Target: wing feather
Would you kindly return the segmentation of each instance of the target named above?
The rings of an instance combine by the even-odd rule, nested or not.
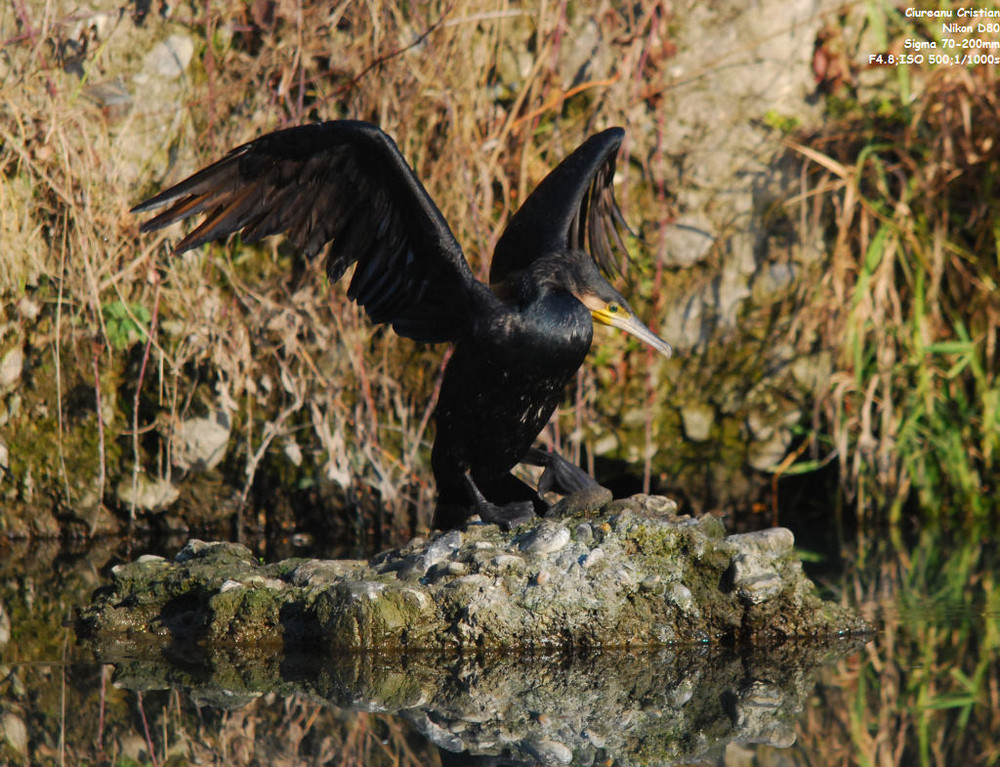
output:
[[[133,212],[144,212],[166,206],[166,210],[141,225],[144,233],[202,213],[206,218],[175,246],[178,253],[240,231],[247,242],[282,232],[310,258],[326,248],[328,276],[336,282],[351,264],[358,263],[347,294],[364,307],[373,321],[391,324],[399,334],[424,341],[455,340],[470,323],[478,301],[495,300],[484,285],[476,281],[448,225],[391,138],[372,124],[354,121],[337,121],[301,126],[268,134],[241,146],[185,180],[136,206]]]
[[[587,252],[609,277],[621,271],[614,253],[618,251],[627,258],[622,232],[630,232],[614,196],[613,181],[617,154],[624,136],[622,128],[611,128],[590,137],[543,179],[516,212],[497,244],[491,265],[490,280],[492,284],[502,283],[512,274],[526,268],[537,259],[555,252]]]
[[[178,252],[192,249],[212,240],[220,238],[243,228],[253,215],[252,209],[253,199],[260,191],[255,183],[235,191],[216,206],[211,215],[175,246]]]

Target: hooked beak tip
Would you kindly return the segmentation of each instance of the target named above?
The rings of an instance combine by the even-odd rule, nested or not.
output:
[[[654,333],[633,314],[624,316],[612,315],[602,312],[593,312],[594,319],[603,324],[620,329],[642,341],[667,358],[671,357],[673,351],[671,345]]]

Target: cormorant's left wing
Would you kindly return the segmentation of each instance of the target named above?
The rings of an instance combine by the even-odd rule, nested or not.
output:
[[[142,225],[142,231],[150,231],[198,214],[207,214],[204,220],[174,247],[178,253],[239,231],[246,243],[282,232],[310,258],[327,246],[327,271],[332,282],[338,280],[351,264],[357,263],[347,294],[364,307],[373,322],[391,324],[399,335],[426,342],[455,340],[470,325],[482,300],[494,300],[488,289],[476,280],[446,221],[390,137],[371,123],[344,120],[305,125],[268,134],[237,148],[222,159],[132,209],[136,213],[169,205],[166,210]]]
[[[628,255],[621,234],[629,230],[614,197],[613,181],[617,154],[624,136],[624,129],[610,128],[590,137],[544,178],[515,213],[497,244],[491,264],[490,279],[491,284],[503,283],[512,273],[525,268],[538,258],[557,252],[569,250],[589,253],[606,274],[614,277],[620,270],[613,250]]]

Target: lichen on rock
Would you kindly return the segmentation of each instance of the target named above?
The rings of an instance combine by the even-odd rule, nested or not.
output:
[[[294,559],[263,566],[240,544],[190,541],[173,562],[145,557],[112,570],[112,585],[96,591],[92,605],[80,611],[79,631],[96,639],[162,637],[182,642],[311,644],[336,649],[426,649],[468,651],[496,648],[573,649],[773,640],[796,636],[827,636],[865,631],[865,623],[847,610],[819,598],[796,556],[791,532],[781,528],[728,536],[717,517],[677,517],[673,503],[661,497],[640,495],[596,505],[591,498],[569,499],[552,514],[508,533],[493,525],[473,523],[464,528],[415,539],[405,547],[382,553],[368,562]]]

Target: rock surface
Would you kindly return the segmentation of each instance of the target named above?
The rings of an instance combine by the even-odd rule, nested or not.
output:
[[[369,562],[293,559],[262,566],[242,544],[190,541],[172,562],[150,555],[112,569],[112,584],[95,592],[93,603],[79,612],[78,631],[99,641],[161,637],[165,641],[237,644],[247,642],[321,645],[333,649],[427,649],[469,651],[505,647],[578,649],[617,646],[639,647],[706,642],[762,642],[802,636],[830,636],[867,631],[865,623],[845,609],[819,599],[794,552],[792,532],[779,528],[726,537],[721,521],[709,515],[696,519],[676,516],[671,501],[651,495],[607,502],[596,512],[588,511],[595,499],[568,497],[546,517],[509,533],[482,523],[413,540],[407,546],[378,555]]]

